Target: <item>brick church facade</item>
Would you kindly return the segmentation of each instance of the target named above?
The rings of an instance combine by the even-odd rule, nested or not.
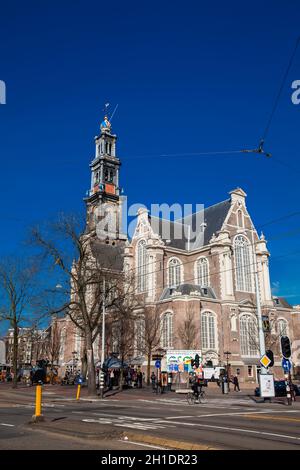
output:
[[[201,351],[203,363],[211,360],[214,366],[226,364],[228,358],[231,374],[238,374],[241,382],[256,382],[260,368],[258,342],[258,328],[255,285],[255,268],[258,275],[260,300],[265,329],[266,347],[274,351],[275,363],[272,369],[276,378],[282,378],[280,339],[281,335],[289,335],[292,345],[292,360],[295,374],[300,372],[300,310],[289,305],[285,299],[272,296],[269,268],[269,253],[265,236],[256,230],[246,205],[246,194],[240,187],[231,191],[226,199],[189,216],[173,221],[153,217],[144,207],[138,210],[134,233],[130,239],[122,231],[121,222],[122,200],[119,176],[121,163],[116,152],[116,136],[112,133],[109,121],[106,117],[100,128],[100,134],[95,139],[95,156],[91,163],[91,187],[85,199],[87,211],[87,231],[93,235],[91,246],[93,255],[115,272],[135,272],[137,295],[144,294],[147,303],[157,309],[161,316],[161,331],[160,346],[165,350],[195,349]],[[83,346],[81,336],[68,318],[58,319],[62,345],[59,361],[62,367],[80,361]],[[99,230],[97,222],[104,209],[109,228]],[[183,329],[192,324],[195,334],[187,345]],[[100,337],[93,343],[96,362],[100,359]],[[136,345],[140,344],[143,330],[138,316]],[[141,353],[136,346],[135,356],[140,357]]]

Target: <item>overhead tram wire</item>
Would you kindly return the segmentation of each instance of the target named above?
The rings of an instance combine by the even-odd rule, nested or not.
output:
[[[278,255],[272,258],[273,259],[287,258],[287,257],[295,255],[300,254],[300,250],[298,250],[282,255]],[[235,271],[236,267],[233,267],[228,269],[212,272],[210,272],[210,276],[212,276],[218,274]],[[137,292],[137,294],[150,293],[148,292],[155,291],[163,288],[161,287],[154,287],[144,292]],[[250,262],[252,263],[245,264],[243,265],[244,269],[246,267],[254,266],[258,263],[254,262]],[[189,281],[195,281],[195,276],[191,277],[193,278],[184,279],[183,285],[184,284]],[[153,273],[149,273],[142,275],[145,276]],[[167,285],[163,287],[166,288],[171,287]],[[203,286],[206,287],[211,287],[209,286]],[[184,264],[186,263],[182,263],[182,265]]]
[[[300,42],[300,36],[296,39],[296,43],[292,53],[283,77],[277,94],[274,101],[268,120],[261,139],[257,153],[265,153],[263,148],[264,144],[269,132],[273,119],[275,113],[278,107],[279,101],[281,96],[289,73],[294,61]],[[279,159],[273,157],[272,159],[273,161],[290,169],[295,172],[300,173],[300,170],[291,166],[285,162],[284,162]],[[266,153],[265,156],[271,156],[271,154]]]
[[[289,232],[288,231],[289,235],[281,234],[272,238],[272,237],[267,240],[269,241],[276,240],[284,238],[290,238],[299,233],[300,232],[294,230],[293,232]],[[168,266],[164,267],[164,266],[147,273],[147,275],[154,274],[160,272],[164,272],[168,270]],[[195,263],[195,259],[185,261],[181,263],[181,267],[191,263]],[[214,254],[210,254],[210,259],[214,256],[218,256],[224,253],[227,253],[227,251],[221,251],[219,252]],[[259,239],[258,241],[257,241],[253,243],[249,243],[247,246],[252,247],[252,248],[257,245],[260,241]],[[127,274],[131,272],[137,271],[137,265],[136,267],[129,269],[129,271],[125,274]],[[151,265],[155,263],[151,262],[143,264],[143,268]],[[278,257],[272,257],[272,259],[275,259],[281,256],[276,256]],[[222,239],[218,240],[222,242]],[[213,274],[217,274],[219,273],[215,273]]]
[[[296,43],[284,75],[273,105],[271,112],[264,131],[261,141],[264,142],[269,132],[272,121],[275,113],[278,106],[281,95],[286,81],[290,70],[294,60],[298,47],[300,43],[300,36],[296,39]]]
[[[273,219],[272,221],[266,222],[267,223],[256,225],[258,226],[253,228],[258,234],[258,230],[263,228],[263,227],[277,223],[288,218],[289,218],[300,215],[300,211],[296,211],[298,212],[293,212],[283,216],[277,219]],[[253,244],[249,242],[248,246],[255,246],[255,245],[260,242],[258,241]],[[210,257],[217,256],[223,252],[212,254],[211,253]],[[129,270],[129,272],[136,271],[138,267],[134,267]],[[145,267],[149,266],[150,265],[154,263],[150,262],[143,265]],[[182,263],[184,265],[189,263],[193,261],[190,260]],[[148,274],[159,272],[162,270],[160,269],[150,273]],[[268,236],[268,241],[272,241],[272,236],[270,239]],[[218,241],[222,241],[222,238],[221,240]]]

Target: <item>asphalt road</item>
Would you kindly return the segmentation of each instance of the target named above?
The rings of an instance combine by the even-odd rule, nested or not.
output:
[[[113,430],[143,434],[180,441],[192,442],[196,444],[206,444],[218,449],[285,450],[300,450],[300,406],[289,407],[281,403],[258,404],[247,397],[234,396],[223,398],[214,396],[208,398],[206,404],[188,405],[184,397],[169,393],[158,397],[149,393],[135,393],[131,397],[119,395],[102,400],[74,402],[67,398],[49,397],[44,401],[43,413],[51,433],[39,430],[39,425],[35,425],[35,430],[28,428],[27,424],[34,411],[31,399],[12,399],[0,397],[0,449],[142,449],[157,448],[153,446],[145,446],[122,441],[118,438],[107,440],[99,439],[91,440],[80,439],[76,437],[56,434],[57,430],[62,431],[68,424],[75,434],[90,428],[104,432]]]

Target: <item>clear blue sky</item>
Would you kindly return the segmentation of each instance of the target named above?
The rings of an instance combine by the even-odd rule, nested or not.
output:
[[[77,212],[83,208],[82,199],[90,183],[89,164],[94,152],[93,138],[98,132],[104,102],[118,103],[119,107],[113,122],[114,131],[118,134],[118,153],[123,162],[121,180],[130,203],[172,202],[212,204],[227,198],[227,192],[240,185],[246,192],[248,208],[257,226],[299,210],[300,143],[299,139],[300,107],[291,103],[291,82],[300,78],[300,49],[297,55],[283,91],[265,147],[288,167],[254,154],[241,154],[167,158],[157,156],[164,154],[233,150],[256,146],[262,134],[296,39],[300,34],[298,1],[283,2],[278,0],[244,2],[236,1],[150,1],[30,1],[1,1],[0,60],[0,78],[7,84],[7,105],[0,105],[1,196],[0,205],[0,255],[21,251],[27,226],[55,215],[58,211]],[[264,228],[272,255],[271,270],[275,293],[285,295],[292,304],[300,303],[300,215]]]

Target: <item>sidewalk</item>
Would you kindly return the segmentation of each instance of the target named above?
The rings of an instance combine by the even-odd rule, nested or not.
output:
[[[140,389],[113,390],[105,392],[104,398],[114,400],[137,400],[142,399],[159,400],[163,398],[182,400],[185,402],[186,399],[185,394],[176,393],[174,388],[170,391],[166,391],[163,393],[154,393],[151,386],[146,386]],[[262,398],[254,396],[254,388],[243,389],[239,392],[234,392],[231,386],[229,394],[223,394],[220,388],[215,384],[209,384],[209,386],[204,388],[208,402],[210,398],[232,403],[233,400],[249,400],[249,404],[258,403],[263,403]],[[36,390],[35,386],[30,387],[24,386],[20,386],[16,389],[12,389],[11,384],[0,383],[0,402],[29,403],[34,403]],[[57,402],[76,401],[76,396],[77,386],[44,385],[42,389],[43,401],[50,403]],[[89,397],[87,387],[81,387],[80,401],[96,401],[101,400],[99,395],[93,397]],[[286,397],[277,397],[271,399],[271,403],[285,405],[286,401]],[[300,397],[296,397],[296,401],[292,405],[293,407],[300,408]]]

